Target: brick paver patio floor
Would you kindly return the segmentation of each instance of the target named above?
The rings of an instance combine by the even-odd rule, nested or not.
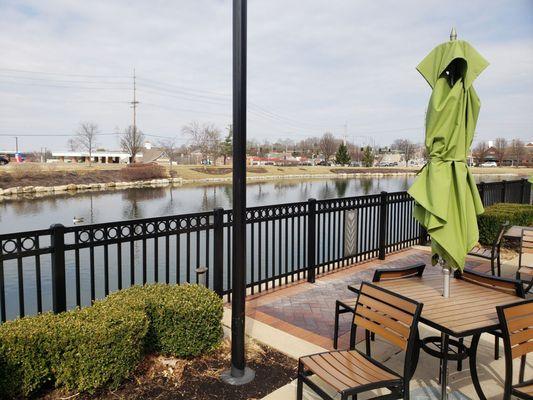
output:
[[[359,283],[364,280],[371,281],[375,268],[398,268],[421,262],[427,263],[424,274],[440,274],[440,268],[431,266],[430,252],[418,249],[410,249],[387,256],[386,260],[374,260],[342,269],[337,272],[318,277],[313,285],[305,281],[282,287],[250,297],[246,305],[246,315],[254,319],[267,324],[327,349],[332,349],[335,300],[355,297],[348,289],[346,285]],[[341,315],[339,348],[346,348],[348,344],[351,319],[350,314]],[[490,264],[480,259],[469,258],[466,267],[485,272],[490,270]]]

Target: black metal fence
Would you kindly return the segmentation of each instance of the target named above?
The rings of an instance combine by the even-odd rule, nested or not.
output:
[[[232,211],[218,208],[210,212],[68,227],[53,225],[48,229],[0,235],[0,321],[50,310],[59,312],[78,306],[85,306],[113,291],[134,285],[153,282],[176,283],[205,281],[206,285],[231,300],[231,233]],[[303,279],[313,282],[316,276],[352,264],[375,258],[384,259],[385,255],[427,241],[427,234],[412,217],[413,199],[405,192],[380,194],[336,199],[321,200],[248,208],[247,213],[247,287],[251,294]],[[524,180],[478,184],[484,205],[500,202],[530,203],[531,185]]]

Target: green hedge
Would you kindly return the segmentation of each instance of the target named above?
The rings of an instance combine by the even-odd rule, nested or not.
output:
[[[49,313],[15,320],[0,325],[0,398],[31,395],[47,387],[62,387],[72,390],[91,392],[103,386],[116,386],[132,373],[145,352],[155,351],[176,356],[194,356],[215,348],[222,340],[222,300],[212,291],[196,285],[149,285],[142,287],[134,287],[115,293],[89,307],[56,315]]]
[[[108,385],[114,387],[131,374],[143,356],[143,349],[144,339],[148,330],[148,318],[141,308],[135,308],[128,304],[111,303],[104,300],[96,303],[91,307],[84,309],[66,313],[58,320],[58,345],[60,346],[56,363],[54,363],[54,373],[56,386],[79,391],[92,391],[97,388]]]
[[[8,321],[0,326],[0,398],[7,397],[12,397],[20,393],[27,395],[52,382],[53,378],[52,369],[52,362],[57,349],[55,339],[57,335],[56,322],[58,317],[48,313],[33,317],[27,317],[14,321]]]
[[[533,226],[533,206],[525,204],[503,203],[498,203],[485,208],[485,212],[478,217],[479,237],[479,243],[486,245],[491,245],[496,238],[502,223],[509,221],[510,226],[514,225],[527,226]]]
[[[150,327],[145,340],[147,351],[182,357],[195,356],[214,349],[220,342],[223,334],[221,322],[223,310],[222,300],[212,291],[204,287],[196,285],[170,286],[156,284],[143,287],[133,287],[109,296],[110,301],[124,302],[128,303],[134,300],[142,299],[150,321]]]

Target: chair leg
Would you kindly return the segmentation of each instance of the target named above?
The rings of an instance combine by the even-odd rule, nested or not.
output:
[[[337,349],[338,348],[338,344],[339,324],[339,309],[340,305],[338,301],[336,301],[335,315],[334,330],[334,334],[333,345],[334,349]]]
[[[349,346],[350,350],[354,350],[355,349],[356,335],[356,331],[355,326],[356,325],[352,324],[350,332],[350,342]]]
[[[525,372],[525,367],[527,355],[526,356],[525,354],[521,356],[519,374],[519,383],[523,383],[524,382]]]
[[[500,255],[498,252],[497,263],[498,276],[501,277],[501,260]]]
[[[303,366],[300,362],[298,368],[297,388],[297,400],[303,400],[303,381],[302,377],[303,371]]]
[[[457,366],[457,371],[462,371],[462,357],[461,359],[462,354],[460,348],[458,350],[459,359],[458,357]],[[459,338],[459,344],[462,345],[464,344],[464,338]]]
[[[371,341],[375,341],[375,333],[373,332],[371,332]]]
[[[410,398],[410,386],[408,381],[404,386],[404,390],[403,397],[404,400],[409,400]]]
[[[492,276],[495,276],[496,275],[494,262],[494,258],[492,256],[491,258],[491,272]]]
[[[497,360],[499,359],[499,337],[495,336],[495,342],[494,355],[494,359]]]
[[[371,331],[370,333],[367,329],[365,332],[365,338],[366,352],[367,356],[371,357]]]

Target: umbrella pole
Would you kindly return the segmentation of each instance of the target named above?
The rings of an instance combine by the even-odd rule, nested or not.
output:
[[[441,257],[439,260],[439,263],[442,269],[443,277],[443,297],[445,298],[449,298],[450,294],[450,273],[451,273],[450,269],[445,260]]]

